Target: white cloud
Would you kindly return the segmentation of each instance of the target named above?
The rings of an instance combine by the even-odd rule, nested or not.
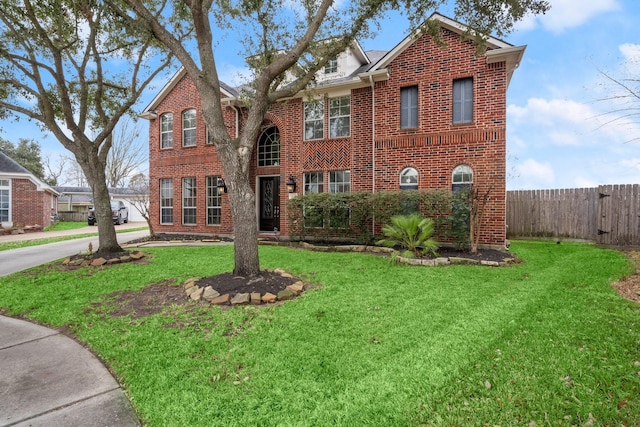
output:
[[[625,61],[636,61],[640,60],[640,44],[626,43],[619,46],[619,49],[623,56]]]
[[[234,87],[237,87],[247,83],[250,79],[251,75],[251,69],[247,66],[238,66],[233,64],[227,63],[221,63],[218,69],[219,79],[223,82]]]
[[[539,25],[549,32],[559,33],[569,28],[579,27],[587,22],[594,16],[603,13],[619,9],[619,0],[550,0],[551,8],[546,14],[533,17],[529,16],[517,25],[518,30],[533,30]]]
[[[520,177],[527,181],[533,181],[545,184],[549,184],[553,183],[555,179],[555,175],[551,164],[547,162],[541,163],[533,159],[528,159],[515,166],[519,177]]]

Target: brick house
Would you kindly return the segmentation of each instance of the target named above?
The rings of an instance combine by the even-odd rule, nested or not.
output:
[[[390,51],[365,51],[356,43],[329,63],[317,76],[315,86],[293,98],[274,105],[265,116],[263,133],[256,142],[250,178],[256,192],[256,218],[261,236],[267,237],[276,231],[285,238],[289,231],[285,201],[296,194],[311,192],[377,191],[408,189],[448,189],[471,184],[482,192],[492,187],[490,200],[485,212],[480,244],[505,247],[506,147],[506,92],[513,72],[520,62],[526,46],[515,46],[493,38],[488,39],[486,54],[476,56],[476,45],[460,37],[465,28],[457,22],[435,13],[431,18],[440,21],[443,46],[427,35],[409,35]],[[227,196],[217,189],[222,173],[222,167],[208,138],[201,112],[200,100],[194,86],[184,71],[180,70],[153,100],[141,116],[150,121],[150,195],[152,222],[157,232],[221,235],[232,235],[233,227]],[[232,136],[242,131],[243,107],[237,89],[222,84],[225,123]],[[297,183],[295,193],[290,195],[285,184],[293,179]]]
[[[25,168],[0,151],[0,226],[4,228],[34,226],[38,225],[44,227],[51,225],[51,215],[57,212],[57,201],[58,193],[52,188],[41,181]]]

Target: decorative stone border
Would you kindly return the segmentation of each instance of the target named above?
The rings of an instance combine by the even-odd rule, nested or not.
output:
[[[477,265],[497,267],[508,265],[516,260],[507,256],[502,262],[496,261],[478,260],[470,258],[458,257],[440,257],[432,259],[416,259],[399,256],[395,259],[399,262],[411,265],[431,266],[430,267],[450,265]],[[378,254],[391,254],[396,251],[391,248],[377,246],[359,245],[345,245],[327,246],[315,245],[305,242],[301,242],[297,245],[304,249],[321,252],[358,252]],[[261,242],[261,244],[274,244],[272,243]]]
[[[110,265],[123,263],[140,260],[146,256],[146,254],[142,252],[134,252],[132,253],[115,258],[107,258],[101,257],[92,259],[78,258],[75,259],[67,258],[63,261],[62,260],[62,265],[68,266],[85,267],[97,267],[105,265]]]
[[[233,306],[242,305],[259,305],[273,303],[292,299],[300,295],[306,288],[303,282],[299,281],[287,286],[284,290],[280,291],[275,295],[269,292],[262,294],[258,292],[233,294],[227,293],[222,295],[211,286],[204,287],[200,287],[196,284],[201,278],[196,277],[187,279],[183,286],[185,290],[186,296],[197,302],[203,302],[215,305],[229,305]],[[275,269],[272,273],[276,273],[286,278],[292,278],[293,276],[280,269]]]

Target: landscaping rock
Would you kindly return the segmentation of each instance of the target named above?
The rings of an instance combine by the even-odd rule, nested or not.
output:
[[[107,261],[105,258],[101,257],[96,259],[95,259],[91,262],[91,266],[101,266],[107,263]],[[80,260],[80,263],[82,263],[82,260]]]
[[[271,293],[267,293],[261,297],[261,301],[265,303],[273,303],[277,301],[277,296]]]
[[[211,300],[211,304],[218,305],[229,304],[230,302],[230,294],[225,294]]]
[[[204,288],[197,287],[197,289],[196,290],[191,292],[189,296],[190,296],[191,299],[195,301],[199,301],[202,297],[204,290]]]
[[[284,301],[292,299],[296,296],[295,292],[287,288],[287,289],[280,291],[277,295],[277,299],[281,301]]]
[[[140,252],[136,252],[130,255],[133,260],[139,260],[145,257],[146,255],[144,253]]]
[[[189,296],[193,293],[197,291],[200,288],[197,286],[191,286],[185,289],[187,296]]]
[[[250,295],[250,301],[252,305],[260,305],[261,303],[261,294],[258,292],[252,292]]]
[[[215,290],[210,286],[207,286],[204,290],[202,297],[202,299],[209,302],[216,298],[220,296],[220,293]]]
[[[249,303],[250,301],[250,294],[248,293],[237,293],[231,300],[231,305],[245,305]]]

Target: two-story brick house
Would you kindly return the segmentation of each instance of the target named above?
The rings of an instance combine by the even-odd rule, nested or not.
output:
[[[256,192],[256,219],[261,235],[270,236],[277,230],[281,237],[287,237],[290,228],[286,218],[286,200],[296,194],[311,192],[377,191],[408,189],[451,189],[460,184],[472,184],[482,192],[491,188],[491,196],[484,215],[480,243],[500,247],[505,246],[506,93],[513,72],[519,64],[525,49],[490,37],[485,54],[477,55],[476,44],[462,38],[465,27],[448,18],[435,14],[430,18],[440,21],[443,46],[425,34],[409,35],[390,51],[364,51],[356,42],[319,72],[313,89],[273,106],[264,119],[263,132],[256,143],[250,177]],[[224,178],[213,144],[209,141],[201,110],[200,98],[187,74],[181,69],[150,104],[141,116],[150,120],[150,197],[152,221],[157,232],[219,235],[233,235],[233,227],[227,195],[217,188]],[[238,91],[224,84],[222,90],[226,126],[233,137],[241,131],[245,112]],[[295,194],[290,194],[285,183],[296,182]]]

